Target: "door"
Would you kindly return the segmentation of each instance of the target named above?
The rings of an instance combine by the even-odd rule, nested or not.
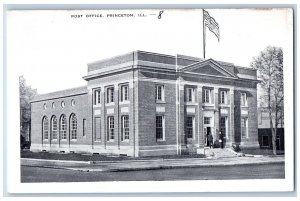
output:
[[[205,130],[206,144],[206,146],[209,146],[208,139],[207,141],[208,137],[208,134],[211,133],[211,127],[206,127]]]
[[[277,150],[281,150],[281,147],[280,144],[281,146],[280,141],[280,136],[277,135],[276,140],[276,148]]]
[[[222,136],[226,137],[226,117],[221,117],[220,122],[220,129]]]

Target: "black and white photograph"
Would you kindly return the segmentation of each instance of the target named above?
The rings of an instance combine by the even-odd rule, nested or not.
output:
[[[7,100],[8,112],[7,140],[9,188],[11,192],[28,193],[75,193],[77,188],[86,193],[117,192],[232,192],[293,191],[294,182],[293,67],[293,8],[268,7],[270,8],[211,8],[207,7],[189,8],[100,9],[30,10],[6,10],[7,84],[10,88],[7,92],[12,98]],[[82,189],[86,184],[92,187]]]

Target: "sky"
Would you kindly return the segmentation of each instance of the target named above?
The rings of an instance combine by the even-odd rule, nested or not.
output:
[[[29,85],[40,93],[46,93],[86,85],[86,81],[81,78],[87,74],[87,64],[95,61],[138,50],[174,55],[180,54],[198,57],[203,57],[202,9],[173,9],[163,11],[158,20],[160,10],[128,10],[52,11],[9,11],[7,17],[7,29],[6,33],[7,45],[7,71],[19,76],[23,75]],[[206,9],[209,13],[218,22],[220,29],[220,42],[207,28],[206,33],[206,58],[212,58],[216,60],[230,62],[240,66],[249,67],[253,57],[258,55],[265,47],[269,45],[282,47],[284,51],[290,47],[291,43],[287,43],[292,35],[292,11],[283,9]],[[112,17],[113,14],[128,14],[128,17]],[[88,17],[94,14],[103,17]]]

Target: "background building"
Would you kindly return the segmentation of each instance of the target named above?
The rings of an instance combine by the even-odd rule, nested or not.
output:
[[[236,66],[231,63],[216,61],[212,59],[205,60],[198,58],[180,55],[173,56],[140,51],[130,53],[88,64],[88,74],[83,77],[87,82],[87,86],[37,96],[31,103],[32,113],[32,143],[31,150],[38,150],[122,154],[132,156],[163,155],[193,153],[207,145],[206,134],[211,133],[217,143],[222,134],[227,147],[237,143],[242,148],[258,148],[257,86],[257,75],[255,69]]]
[[[270,124],[270,120],[269,113],[267,109],[263,107],[259,107],[258,110],[258,136],[259,140],[260,148],[265,149],[272,149],[273,145],[272,144],[272,134]],[[284,122],[282,118],[281,121],[280,121],[277,129],[276,144],[276,149],[279,150],[284,150]],[[274,123],[274,118],[273,121]]]

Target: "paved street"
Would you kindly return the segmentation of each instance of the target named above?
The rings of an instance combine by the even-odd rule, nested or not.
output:
[[[187,168],[152,170],[133,171],[115,172],[85,172],[73,170],[46,168],[35,167],[21,166],[21,182],[79,182],[102,181],[143,181],[147,180],[151,181],[156,180],[156,181],[167,180],[214,180],[221,179],[219,180],[238,179],[259,179],[282,178],[285,176],[284,169],[284,164],[262,164],[226,166]]]

